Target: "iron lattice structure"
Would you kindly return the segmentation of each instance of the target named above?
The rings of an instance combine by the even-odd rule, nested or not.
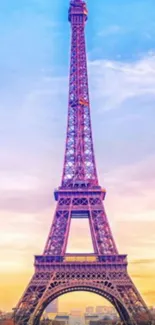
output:
[[[82,0],[71,0],[69,11],[69,20],[71,24],[72,35],[71,48],[70,80],[69,93],[68,118],[65,155],[62,179],[61,185],[55,193],[55,198],[57,202],[56,210],[45,248],[43,254],[39,256],[35,256],[35,272],[27,288],[17,306],[14,315],[16,324],[21,325],[29,324],[37,325],[44,310],[49,303],[54,299],[67,292],[78,291],[82,290],[96,293],[106,298],[114,305],[120,316],[124,324],[138,325],[142,316],[145,315],[148,325],[151,319],[146,305],[134,285],[127,272],[127,256],[119,254],[113,238],[112,234],[104,208],[103,201],[105,197],[105,190],[99,186],[96,168],[92,137],[89,97],[88,85],[86,51],[85,44],[85,25],[88,14],[85,2]],[[94,254],[67,254],[66,250],[71,220],[73,218],[88,218],[90,226],[92,239],[94,250]]]

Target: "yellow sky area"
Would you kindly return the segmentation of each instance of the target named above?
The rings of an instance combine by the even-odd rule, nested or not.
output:
[[[93,307],[105,305],[103,306],[111,306],[111,305],[107,300],[103,298],[98,295],[92,293],[84,292],[74,292],[64,295],[62,295],[59,299],[59,301],[58,306],[60,311],[63,312],[63,311],[68,312],[75,309],[78,309],[84,312],[86,307],[89,306],[93,306]]]
[[[154,231],[153,222],[145,222],[141,223],[138,221],[136,222],[122,221],[117,223],[117,227],[112,227],[113,229],[114,236],[119,247],[120,253],[128,252],[129,258],[129,265],[128,269],[136,286],[144,298],[148,305],[155,305],[155,262],[153,246],[154,236],[155,232]],[[29,245],[19,249],[19,243],[18,241],[11,244],[6,250],[4,248],[1,255],[0,280],[0,309],[5,310],[10,310],[15,306],[26,287],[33,273],[33,256],[36,250],[36,254],[41,253],[43,248],[42,239],[36,243],[36,249],[34,252],[34,246],[30,250],[32,237],[30,233]],[[73,252],[87,252],[92,251],[88,227],[88,222],[84,220],[80,225],[76,222],[71,226],[70,238],[68,247],[68,251]],[[67,311],[71,309],[81,309],[93,303],[92,298],[92,294],[86,293],[84,296],[80,293],[72,294],[61,297],[60,302],[60,307],[61,311]],[[99,305],[106,302],[101,297],[95,296],[95,305]],[[47,234],[43,233],[41,238],[46,238]],[[33,242],[35,238],[35,235],[33,235]]]

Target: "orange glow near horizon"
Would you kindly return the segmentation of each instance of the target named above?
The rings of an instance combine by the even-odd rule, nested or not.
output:
[[[33,274],[33,260],[32,256],[33,252],[30,250],[25,258],[20,254],[12,254],[12,257],[8,251],[9,260],[11,267],[4,265],[6,271],[0,270],[1,287],[0,294],[0,309],[10,311],[14,307],[15,307],[19,299],[23,293],[30,279]],[[146,254],[148,254],[148,249],[144,245],[141,251],[141,247],[134,249],[130,255],[129,264],[128,270],[137,288],[140,292],[148,305],[155,305],[155,296],[153,288],[155,288],[155,280],[154,276],[155,272],[155,260],[150,256],[146,258]],[[92,299],[92,293],[85,293],[85,295],[81,297],[81,292],[71,294],[67,294],[60,298],[59,310],[63,312],[67,312],[72,309],[82,309],[86,307],[87,305],[91,305],[93,301],[97,305],[106,304],[104,299],[95,295],[95,300]],[[72,234],[81,233],[83,240],[84,240],[85,231],[88,235],[88,229],[85,229],[84,223],[81,229],[76,222],[72,229]],[[130,237],[125,239],[125,243],[123,238],[120,237],[119,238],[115,228],[114,232],[119,240],[119,245],[121,245],[124,253],[125,247],[129,245]],[[84,247],[85,242],[78,240],[78,247],[81,247],[80,251],[89,251],[89,244]],[[74,242],[74,236],[71,237],[70,243],[70,247],[74,247],[73,252],[77,247],[77,241]],[[123,225],[119,224],[119,230],[120,232]],[[136,257],[139,251],[139,260]],[[130,226],[129,224],[127,229],[129,232]],[[136,226],[134,230],[136,230]],[[39,254],[39,247],[38,252]]]

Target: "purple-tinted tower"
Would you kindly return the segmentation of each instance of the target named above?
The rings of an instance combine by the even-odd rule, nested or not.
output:
[[[150,316],[147,307],[130,278],[127,272],[127,256],[119,254],[113,238],[112,234],[104,208],[103,201],[105,197],[105,190],[99,185],[96,168],[92,136],[88,82],[85,37],[85,26],[88,16],[86,4],[83,0],[71,0],[70,4],[68,17],[71,24],[71,52],[68,109],[68,116],[66,142],[63,170],[61,185],[54,193],[57,204],[54,218],[45,247],[43,254],[39,256],[35,256],[35,271],[33,276],[17,306],[14,315],[17,325],[38,325],[43,312],[49,303],[64,293],[75,291],[87,291],[96,293],[102,296],[111,302],[118,312],[122,321],[126,325],[138,325],[142,317],[146,319],[148,325],[150,322]],[[87,218],[89,222],[94,250],[94,254],[67,254],[66,250],[71,220],[73,218]]]

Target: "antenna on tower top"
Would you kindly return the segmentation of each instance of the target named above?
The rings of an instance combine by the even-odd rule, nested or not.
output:
[[[71,3],[80,3],[84,2],[84,0],[70,0]]]

